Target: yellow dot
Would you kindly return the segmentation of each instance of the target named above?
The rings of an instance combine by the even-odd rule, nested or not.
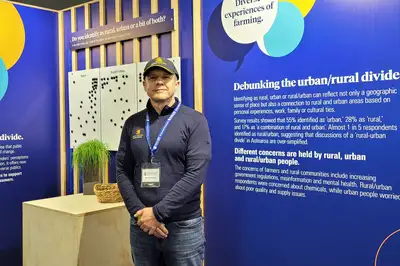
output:
[[[307,15],[310,11],[314,5],[316,0],[278,0],[281,2],[290,2],[295,5],[299,8],[303,16],[304,17],[308,16]],[[352,0],[348,0],[350,1]]]
[[[6,66],[7,70],[14,66],[17,62],[21,56],[24,49],[25,43],[25,31],[23,22],[21,17],[14,5],[6,2],[0,1],[0,56],[3,60]]]

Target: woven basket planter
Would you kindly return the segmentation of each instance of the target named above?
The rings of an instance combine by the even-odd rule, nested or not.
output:
[[[101,203],[113,203],[122,202],[123,200],[121,195],[117,184],[95,184],[94,187],[94,192],[96,196],[98,201]]]

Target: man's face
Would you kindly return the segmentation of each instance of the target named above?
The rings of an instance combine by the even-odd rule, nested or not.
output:
[[[177,80],[175,75],[168,72],[160,68],[155,68],[150,70],[147,75],[143,83],[144,88],[147,94],[153,101],[158,102],[167,100],[174,96],[177,86],[179,86],[179,81]]]

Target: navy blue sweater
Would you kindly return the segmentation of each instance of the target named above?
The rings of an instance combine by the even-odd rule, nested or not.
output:
[[[201,188],[211,157],[211,139],[207,120],[202,114],[182,104],[179,110],[171,121],[165,132],[154,157],[161,165],[160,188],[141,188],[141,164],[150,161],[151,153],[146,138],[145,125],[147,110],[150,117],[150,130],[151,146],[153,146],[160,131],[178,103],[176,98],[176,103],[171,107],[165,107],[159,115],[148,101],[146,109],[129,117],[126,121],[122,131],[119,148],[116,157],[117,181],[122,197],[129,212],[132,216],[139,210],[145,207],[152,207],[157,221],[165,223],[195,218],[201,216],[200,200]]]

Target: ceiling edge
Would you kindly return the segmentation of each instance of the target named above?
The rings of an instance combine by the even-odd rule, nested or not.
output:
[[[77,8],[85,6],[87,4],[100,3],[101,0],[90,0],[92,1],[88,1],[84,3],[80,4],[70,7],[60,10],[58,10],[62,12],[69,11],[74,8]]]
[[[28,4],[26,4],[18,2],[11,1],[5,0],[0,0],[0,2],[5,2],[10,3],[16,5],[24,6],[37,9],[53,12],[57,13],[61,11],[53,9],[52,9],[36,6]]]

